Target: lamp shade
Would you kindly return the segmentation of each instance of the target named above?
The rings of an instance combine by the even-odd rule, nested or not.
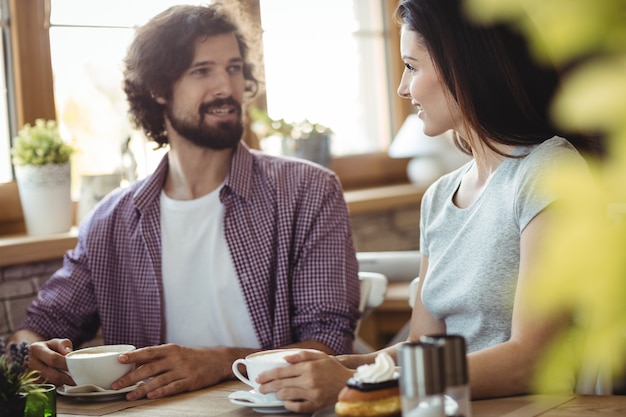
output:
[[[453,145],[453,132],[450,130],[440,135],[432,137],[426,135],[423,131],[423,121],[415,114],[411,114],[407,118],[396,135],[388,150],[388,155],[393,158],[412,158],[407,167],[407,176],[412,183],[422,186],[427,186],[433,182],[442,175],[460,166],[471,158],[463,153]]]
[[[403,158],[421,156],[427,156],[439,154],[445,149],[449,147],[450,138],[448,132],[438,136],[432,137],[426,135],[423,131],[423,121],[415,114],[410,114],[406,119],[395,136],[388,150],[388,155],[393,158]]]

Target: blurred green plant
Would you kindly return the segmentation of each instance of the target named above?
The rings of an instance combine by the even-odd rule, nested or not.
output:
[[[300,122],[289,122],[284,119],[273,119],[263,110],[252,105],[249,109],[250,116],[252,120],[251,129],[261,138],[265,138],[274,135],[296,139],[304,139],[317,134],[328,134],[332,133],[331,129],[320,124],[313,123],[306,119]]]
[[[0,400],[8,401],[11,398],[24,393],[36,392],[37,388],[37,381],[40,375],[37,371],[28,369],[29,347],[25,341],[19,344],[12,342],[6,346],[3,340],[0,339]]]
[[[70,158],[76,151],[74,147],[67,143],[61,138],[56,121],[52,120],[36,119],[34,126],[28,123],[19,131],[12,148],[12,159],[14,164],[19,166],[26,165],[32,165],[39,166],[54,163],[56,164],[69,162]]]
[[[561,172],[546,184],[564,191],[566,198],[560,203],[553,228],[549,231],[534,278],[532,301],[539,311],[558,312],[566,309],[574,314],[575,322],[552,346],[537,378],[537,390],[543,392],[572,388],[578,365],[585,364],[612,372],[614,377],[623,377],[626,357],[626,210],[626,0],[465,0],[469,16],[480,21],[505,21],[524,33],[538,59],[563,65],[576,64],[564,79],[562,88],[555,98],[552,106],[554,121],[568,129],[599,132],[606,136],[607,157],[592,165],[593,179],[575,173]]]

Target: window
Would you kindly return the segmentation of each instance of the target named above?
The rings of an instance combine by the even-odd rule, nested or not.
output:
[[[9,15],[8,0],[0,0],[0,59],[2,63],[0,66],[0,90],[2,93],[0,97],[0,184],[12,180],[12,174],[10,156],[10,140],[15,134],[15,125],[12,115],[14,109],[11,104],[14,96],[12,80],[12,76],[11,37],[9,23]]]
[[[134,33],[133,26],[142,24],[171,5],[191,2],[183,0],[112,0],[97,3],[80,0],[51,0],[50,45],[54,83],[55,106],[64,138],[70,138],[80,151],[73,161],[73,176],[103,174],[122,171],[122,148],[128,145],[136,159],[138,176],[142,177],[151,172],[165,151],[154,151],[154,145],[146,140],[142,133],[132,129],[127,117],[127,103],[122,87],[122,61]],[[75,177],[73,195],[77,197],[80,180]]]
[[[267,69],[265,76],[268,89],[267,99],[271,116],[298,119],[306,118],[329,126],[337,132],[335,155],[345,155],[333,160],[332,164],[347,188],[401,181],[405,180],[405,168],[396,160],[390,160],[385,153],[392,132],[399,127],[406,115],[398,105],[395,90],[401,71],[401,65],[394,64],[389,58],[397,58],[397,45],[389,47],[389,38],[398,35],[388,15],[394,4],[381,0],[297,0],[231,0],[251,8],[260,7],[265,30]],[[127,122],[125,97],[121,87],[121,62],[135,25],[141,24],[170,5],[181,3],[207,4],[207,0],[110,0],[106,2],[86,2],[82,0],[49,0],[51,7],[50,24],[50,53],[54,78],[54,105],[48,105],[53,99],[44,94],[34,102],[18,106],[18,119],[28,121],[43,113],[50,115],[50,108],[54,108],[65,138],[77,144],[81,151],[75,161],[74,175],[102,173],[117,169],[121,161],[120,148],[130,136],[132,149],[137,159],[139,177],[149,173],[161,156],[152,150],[153,144],[146,141],[141,133],[132,130]],[[277,84],[276,80],[282,78],[281,67],[290,67],[290,77],[310,71],[313,56],[322,64],[312,78]],[[48,0],[33,0],[33,2],[17,2],[22,15],[33,16],[32,11],[40,12]],[[280,43],[282,38],[313,31],[314,39],[304,39],[296,45]],[[284,60],[284,56],[295,57],[293,47],[310,50],[310,56],[302,55],[304,61]],[[307,3],[326,11],[322,17],[312,18]],[[45,73],[48,64],[29,61],[23,70],[40,68]],[[38,39],[29,39],[21,48],[28,50],[38,46]],[[320,20],[320,24],[301,29],[299,23]],[[378,150],[376,154],[369,153],[359,157],[345,156],[355,152],[370,152]],[[339,53],[330,53],[328,45],[340,45]],[[299,30],[290,32],[284,29],[293,26],[293,21]],[[324,39],[323,50],[319,49],[319,39]],[[350,178],[345,182],[342,172],[347,172]],[[331,42],[329,38],[339,36],[341,40]],[[80,184],[79,177],[73,181],[76,187]],[[47,107],[42,110],[38,106],[43,102]],[[329,87],[320,94],[321,86]],[[291,108],[299,108],[298,112],[291,112]],[[282,4],[282,9],[273,6]]]
[[[260,0],[268,115],[274,119],[284,119],[291,122],[297,122],[305,119],[331,128],[334,133],[332,151],[335,156],[340,155],[384,151],[390,142],[391,132],[389,112],[390,88],[387,66],[385,38],[387,31],[383,5],[379,0],[326,0],[304,1],[282,0]]]

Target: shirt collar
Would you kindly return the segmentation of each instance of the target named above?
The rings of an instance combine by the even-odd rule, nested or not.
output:
[[[135,205],[140,211],[144,211],[147,207],[155,201],[159,202],[159,197],[165,181],[169,165],[169,154],[165,154],[155,170],[151,175],[147,177],[145,181],[141,183],[134,194],[133,199]]]
[[[248,147],[244,142],[240,141],[233,155],[232,161],[229,174],[226,179],[224,185],[224,190],[229,190],[247,200],[250,197],[253,180],[254,170],[254,156]],[[222,193],[227,192],[223,190]]]
[[[240,141],[233,154],[230,171],[225,181],[221,195],[228,190],[238,195],[247,200],[251,193],[251,189],[253,181],[254,157],[246,144]],[[134,200],[137,207],[141,210],[156,199],[158,200],[159,196],[164,184],[169,166],[169,152],[162,159],[153,173],[144,183],[140,185],[135,194]]]

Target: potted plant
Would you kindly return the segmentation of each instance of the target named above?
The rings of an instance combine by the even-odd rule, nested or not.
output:
[[[37,382],[39,376],[37,371],[29,370],[27,365],[29,350],[27,343],[23,342],[19,344],[11,343],[6,347],[4,342],[0,339],[0,416],[23,416],[24,410],[28,394],[37,391],[39,386]]]
[[[20,200],[28,234],[35,235],[67,232],[71,227],[72,223],[71,180],[70,159],[76,149],[61,138],[56,121],[50,120],[37,119],[34,125],[25,124],[14,140],[12,151],[12,159],[14,164]]]
[[[324,166],[329,167],[331,154],[331,129],[322,125],[305,120],[300,122],[290,123],[283,119],[275,120],[270,118],[266,112],[256,107],[250,107],[250,115],[253,121],[251,127],[256,134],[263,139],[276,138],[280,139],[279,154],[306,159],[315,162]]]

